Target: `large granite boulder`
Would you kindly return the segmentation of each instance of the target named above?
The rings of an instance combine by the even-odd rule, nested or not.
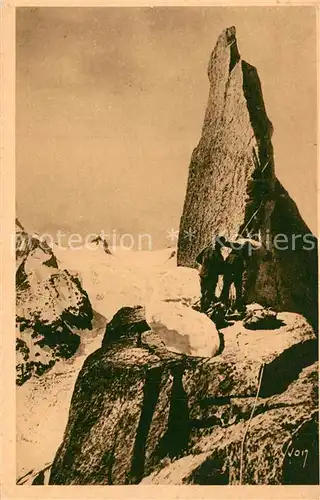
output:
[[[252,457],[257,451],[257,438],[253,437],[256,426],[259,430],[259,446],[266,450],[263,454],[263,472],[261,477],[251,468],[246,466],[242,481],[257,484],[264,479],[270,484],[277,483],[284,472],[283,461],[268,462],[267,458],[279,452],[280,446],[294,440],[301,426],[308,424],[317,407],[315,376],[310,367],[317,359],[317,341],[310,325],[299,315],[288,313],[280,315],[284,325],[277,330],[246,330],[240,321],[222,331],[224,338],[224,348],[221,354],[212,358],[200,358],[176,354],[167,350],[163,342],[155,332],[147,331],[141,334],[141,343],[137,343],[140,332],[133,328],[131,318],[128,331],[124,325],[102,347],[87,358],[76,382],[64,438],[53,463],[49,483],[54,485],[137,484],[152,474],[157,475],[170,463],[189,458],[193,464],[185,482],[200,484],[219,482],[221,474],[225,483],[233,484],[239,480],[239,446],[254,405],[256,420],[252,420],[246,444],[252,448]],[[232,473],[225,473],[221,463],[222,458]],[[279,433],[276,440],[269,438],[273,431]],[[138,322],[143,321],[138,309]],[[210,456],[209,465],[202,465]],[[303,373],[309,373],[307,383]],[[303,404],[296,404],[300,397]],[[196,474],[197,467],[203,471]],[[292,390],[295,399],[290,399]]]

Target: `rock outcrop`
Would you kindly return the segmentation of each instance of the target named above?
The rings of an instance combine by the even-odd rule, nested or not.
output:
[[[77,276],[64,269],[60,269],[57,259],[49,245],[44,241],[36,236],[30,236],[18,221],[16,221],[16,321],[18,330],[16,347],[17,355],[17,383],[22,384],[34,374],[40,375],[55,364],[56,360],[63,358],[68,358],[76,352],[80,344],[79,330],[90,329],[93,317],[93,313],[89,299]]]
[[[96,238],[92,239],[92,243],[95,243],[96,245],[100,245],[103,249],[106,254],[112,255],[112,252],[110,251],[108,243],[106,238],[102,238],[101,236],[97,236]]]
[[[76,382],[64,438],[52,465],[49,485],[85,485],[138,484],[143,480],[162,483],[167,481],[160,471],[186,460],[189,464],[188,473],[170,484],[236,484],[239,480],[241,442],[250,420],[250,429],[247,433],[241,482],[251,484],[278,484],[289,471],[287,446],[304,439],[308,446],[318,441],[314,423],[317,409],[316,382],[317,372],[315,366],[311,367],[317,358],[317,342],[311,327],[301,316],[289,313],[279,315],[284,324],[278,330],[252,331],[244,329],[240,321],[223,330],[224,351],[216,357],[203,359],[175,354],[167,350],[157,335],[153,331],[142,332],[141,345],[137,346],[138,331],[131,327],[136,317],[138,323],[144,321],[138,308],[129,319],[129,330],[120,322],[122,330],[113,333],[113,339],[91,355],[86,360]],[[316,481],[314,468],[305,476],[301,461],[294,466],[299,470],[299,480]],[[258,457],[262,464],[261,473],[257,465]],[[254,458],[248,462],[249,451]],[[255,417],[250,418],[253,407]]]
[[[196,255],[218,235],[234,238],[240,235],[244,236],[259,237],[272,253],[272,258],[267,263],[254,255],[245,285],[246,302],[256,302],[280,311],[285,310],[302,313],[317,329],[317,241],[301,217],[296,205],[275,175],[272,141],[273,128],[265,109],[260,81],[256,68],[241,59],[237,45],[235,27],[225,30],[220,36],[210,58],[208,69],[210,92],[200,142],[193,152],[190,165],[186,196],[180,226],[177,261],[179,266],[194,267]]]
[[[282,321],[277,317],[277,313],[269,309],[264,308],[258,304],[250,304],[246,309],[243,319],[243,325],[245,328],[254,330],[261,329],[274,329],[278,328],[282,325]]]
[[[106,326],[105,334],[102,341],[102,347],[106,347],[115,343],[127,343],[129,338],[136,338],[136,346],[141,345],[141,336],[143,332],[150,330],[150,326],[146,323],[145,312],[145,308],[141,306],[135,306],[133,307],[123,307],[116,313],[112,319]]]
[[[272,126],[265,112],[260,83],[255,68],[241,60],[237,47],[234,28],[229,28],[220,36],[209,63],[210,94],[200,143],[192,155],[186,199],[181,222],[178,252],[178,268],[164,273],[164,257],[160,252],[157,264],[148,269],[146,254],[126,255],[106,255],[101,241],[97,240],[106,274],[97,269],[96,259],[90,257],[81,275],[86,288],[86,279],[91,287],[90,293],[103,304],[100,313],[109,318],[101,346],[86,358],[75,383],[65,432],[53,462],[51,449],[43,461],[21,470],[19,484],[82,485],[183,484],[318,484],[318,343],[315,329],[317,314],[317,256],[316,241],[301,218],[296,206],[275,176],[271,138]],[[197,311],[200,292],[197,271],[193,268],[195,255],[217,235],[255,237],[257,232],[273,258],[266,260],[254,252],[245,282],[247,307],[245,322],[237,320],[241,315],[224,318],[224,306],[218,302],[210,310],[211,319],[219,323],[219,330],[209,318]],[[65,276],[53,254],[34,241],[31,252],[32,258],[40,252],[39,265],[28,266],[29,253],[19,252],[18,275],[19,293],[31,294],[33,305],[44,280],[43,269]],[[123,293],[122,282],[109,314],[104,314],[111,295],[115,295],[114,276],[129,284],[130,296]],[[46,317],[39,316],[28,328],[38,345],[38,325],[47,327]],[[279,250],[272,238],[280,233],[287,235],[289,250]],[[76,300],[74,318],[91,318]],[[82,286],[76,275],[69,273],[72,282]],[[23,356],[29,355],[25,345],[19,347]],[[175,265],[168,250],[168,267]],[[137,294],[132,294],[132,281],[136,281]],[[69,405],[70,393],[64,389],[63,393]],[[106,295],[105,283],[110,285],[110,295]],[[65,296],[59,286],[56,297]],[[54,437],[61,439],[60,426]],[[63,288],[68,295],[70,286]],[[56,398],[60,392],[54,387]]]
[[[183,304],[175,302],[158,302],[151,308],[139,306],[121,308],[107,325],[104,337],[102,343],[102,347],[108,347],[110,344],[127,342],[127,337],[136,336],[136,346],[141,347],[141,337],[143,333],[151,329],[157,336],[162,346],[167,350],[173,353],[180,354],[184,354],[197,357],[211,357],[216,355],[220,350],[221,339],[214,323],[204,314],[198,312]]]

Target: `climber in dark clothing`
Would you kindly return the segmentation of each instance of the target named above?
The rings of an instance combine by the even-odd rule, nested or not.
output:
[[[271,253],[265,249],[261,242],[249,239],[243,239],[236,242],[226,242],[224,246],[232,248],[232,250],[225,260],[224,265],[224,271],[223,288],[221,294],[221,299],[227,310],[229,307],[229,294],[231,285],[234,284],[236,294],[236,298],[234,308],[240,310],[244,308],[243,293],[243,277],[244,273],[248,267],[248,264],[253,255],[261,258],[264,260],[270,260]]]
[[[219,276],[220,275],[224,274],[224,259],[221,253],[221,249],[226,243],[226,238],[220,236],[215,243],[204,248],[196,258],[196,262],[201,266],[199,271],[201,292],[200,307],[201,312],[206,312],[213,301],[214,303],[216,298],[215,292]]]
[[[225,261],[224,269],[223,288],[221,294],[221,299],[227,310],[229,306],[229,298],[230,288],[233,283],[234,285],[236,294],[235,309],[238,307],[240,308],[243,306],[242,291],[242,280],[243,276],[249,256],[248,253],[248,245],[246,244],[238,248],[234,248],[228,256]]]

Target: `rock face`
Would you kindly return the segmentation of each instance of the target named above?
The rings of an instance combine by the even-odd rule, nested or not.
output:
[[[16,347],[17,355],[17,383],[21,384],[34,374],[40,375],[55,364],[56,359],[71,357],[80,345],[80,337],[74,330],[91,329],[93,313],[89,299],[77,276],[71,274],[65,269],[60,269],[58,262],[51,248],[46,243],[35,236],[30,236],[23,228],[20,223],[16,220],[16,321],[18,330]]]
[[[256,68],[241,59],[237,46],[235,27],[225,30],[220,36],[210,58],[208,69],[210,92],[200,142],[193,152],[190,165],[186,196],[180,226],[177,261],[179,266],[195,267],[195,258],[202,248],[211,243],[213,238],[221,234],[233,238],[239,235],[255,237],[259,234],[261,240],[272,253],[272,259],[266,263],[254,255],[245,285],[246,299],[279,310],[287,310],[301,313],[317,326],[317,242],[302,219],[296,205],[275,175],[272,141],[273,127],[266,113],[260,82]],[[275,240],[278,234],[284,235]]]
[[[136,338],[136,345],[138,346],[141,342],[141,337],[142,333],[149,330],[150,328],[145,319],[145,308],[141,306],[136,306],[134,307],[122,307],[114,316],[111,321],[107,324],[104,336],[102,342],[102,347],[106,347],[114,343],[127,343],[129,337]]]
[[[129,329],[120,321],[122,331],[113,332],[113,338],[120,341],[104,342],[104,346],[87,358],[76,382],[64,438],[53,462],[49,481],[50,485],[85,485],[138,484],[145,478],[146,482],[165,484],[172,473],[171,484],[235,484],[239,482],[240,456],[243,455],[242,484],[278,484],[284,476],[288,482],[296,480],[290,474],[291,451],[299,442],[311,450],[307,469],[302,468],[303,460],[295,463],[299,481],[317,482],[317,474],[312,464],[315,457],[317,438],[315,419],[317,411],[316,378],[317,341],[310,326],[301,316],[290,313],[278,315],[284,324],[278,330],[262,331],[248,331],[238,322],[223,330],[224,351],[216,357],[202,359],[170,353],[155,333],[150,331],[142,333],[141,345],[137,348],[137,330],[131,327],[136,316],[142,322],[139,308],[129,318]],[[242,454],[240,447],[246,431],[246,445]],[[250,424],[250,430],[246,430],[254,406],[255,412]],[[263,467],[256,467],[258,459]],[[124,317],[128,310],[118,315]]]
[[[215,433],[211,431],[201,437],[187,455],[164,467],[142,480],[142,484],[170,484],[235,485],[239,484],[264,485],[286,485],[319,484],[319,473],[318,464],[319,456],[317,396],[315,391],[318,367],[316,363],[302,371],[298,379],[290,384],[287,390],[282,394],[264,399],[258,398],[255,413],[248,428],[248,414],[253,405],[253,401],[246,401],[235,398],[231,402],[233,424],[215,428]],[[244,441],[243,453],[240,452]]]

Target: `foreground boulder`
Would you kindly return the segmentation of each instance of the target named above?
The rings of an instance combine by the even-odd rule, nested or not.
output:
[[[53,463],[49,483],[53,485],[138,484],[146,477],[159,474],[169,463],[188,459],[193,465],[183,481],[195,484],[232,484],[238,480],[240,451],[239,447],[254,404],[256,405],[256,419],[248,433],[248,442],[254,457],[259,447],[264,448],[262,477],[246,464],[242,482],[257,484],[264,479],[267,484],[277,483],[281,474],[285,474],[283,462],[276,460],[275,464],[269,459],[280,451],[280,441],[284,445],[297,436],[298,429],[309,421],[317,407],[316,386],[314,369],[305,384],[302,371],[317,360],[317,341],[310,326],[301,316],[287,313],[280,315],[284,325],[277,330],[253,331],[245,329],[240,321],[223,330],[224,348],[221,354],[213,358],[199,358],[170,353],[157,333],[148,331],[141,334],[141,347],[137,346],[138,332],[122,325],[122,331],[114,334],[120,341],[105,342],[103,347],[87,358],[76,382],[64,438]],[[256,426],[259,430],[259,441],[253,437]],[[268,438],[278,431],[277,440]],[[182,479],[177,479],[170,484],[181,484]],[[259,399],[255,402],[259,385]],[[229,466],[230,474],[223,468]]]
[[[158,334],[168,350],[176,353],[202,357],[213,357],[220,351],[220,336],[214,323],[206,315],[178,302],[161,302],[146,305],[146,320],[151,329]]]
[[[182,267],[179,267],[160,273],[158,277],[149,283],[149,297],[145,305],[145,317],[150,329],[158,334],[168,350],[180,354],[184,354],[192,356],[209,357],[215,356],[220,350],[221,345],[219,333],[215,325],[209,318],[192,307],[200,298],[200,284],[197,270]]]
[[[242,59],[238,51],[235,28],[231,27],[222,32],[212,53],[208,67],[210,90],[200,141],[192,153],[185,201],[180,226],[177,261],[179,266],[195,267],[195,259],[199,252],[220,234],[232,239],[239,235],[258,237],[271,252],[271,258],[267,261],[262,260],[254,251],[245,286],[246,302],[256,302],[279,311],[287,310],[301,313],[317,328],[318,311],[317,275],[317,241],[303,220],[296,205],[275,175],[272,140],[273,128],[265,109],[260,80],[256,69]],[[280,235],[279,241],[274,240]]]

